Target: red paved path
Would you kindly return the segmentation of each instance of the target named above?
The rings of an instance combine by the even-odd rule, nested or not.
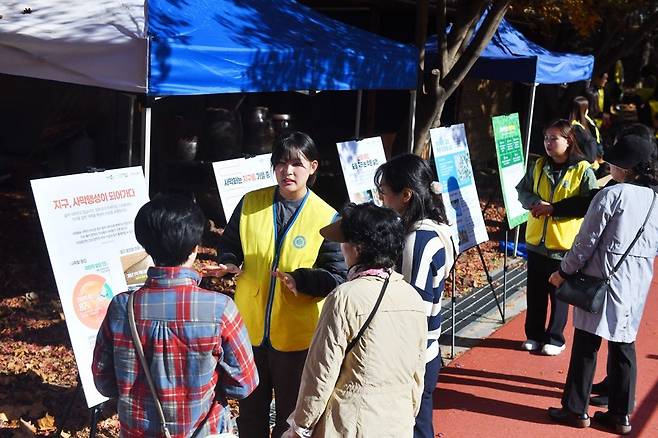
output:
[[[435,393],[434,416],[435,433],[442,438],[465,437],[584,437],[609,437],[615,435],[601,429],[593,422],[589,429],[576,429],[551,422],[547,416],[546,409],[550,406],[560,406],[560,399],[567,371],[573,333],[573,327],[570,320],[565,331],[567,336],[567,349],[558,357],[547,357],[522,351],[518,348],[524,337],[523,325],[525,317],[525,311],[476,347],[468,351],[442,370]],[[631,417],[633,430],[630,436],[641,437],[658,437],[658,263],[636,344],[638,362],[637,399],[635,411]],[[596,382],[605,374],[605,362],[607,355],[606,342],[603,342],[598,360]],[[600,408],[589,407],[590,416]]]

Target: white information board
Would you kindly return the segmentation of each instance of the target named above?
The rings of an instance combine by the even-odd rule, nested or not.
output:
[[[239,202],[246,193],[262,188],[272,186],[277,184],[271,163],[271,153],[259,155],[249,158],[240,158],[217,162],[213,162],[213,168],[222,204],[226,219],[228,221]]]
[[[488,240],[488,236],[481,210],[473,173],[464,126],[463,123],[446,127],[435,128],[430,130],[432,149],[439,180],[442,185],[442,196],[447,215],[454,237],[459,243],[459,253]]]
[[[380,137],[375,137],[356,141],[350,141],[337,143],[338,153],[347,189],[350,201],[358,204],[373,201],[376,205],[381,205],[381,201],[376,187],[374,183],[374,176],[377,169],[380,165],[386,162],[386,159],[382,141]]]
[[[129,285],[143,283],[150,259],[135,239],[133,222],[139,208],[149,200],[141,167],[132,167],[101,172],[80,174],[33,180],[31,184],[55,279],[65,316],[68,330],[85,396],[89,407],[95,406],[106,400],[95,388],[91,371],[91,367],[96,336],[113,296],[127,290]]]

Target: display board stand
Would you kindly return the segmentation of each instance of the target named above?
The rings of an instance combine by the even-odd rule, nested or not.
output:
[[[78,377],[75,389],[65,409],[61,415],[61,421],[58,422],[59,425],[54,435],[56,437],[60,437],[65,425],[69,419],[76,401],[83,388],[79,377]],[[89,438],[95,438],[97,433],[97,425],[102,404],[103,403],[88,408],[90,423],[89,422],[90,430]]]
[[[495,289],[492,278],[489,271],[483,256],[483,254],[479,244],[476,245],[479,256],[490,288],[500,314],[503,323],[507,322],[505,321],[504,306],[502,309],[498,297],[496,294]]]
[[[452,281],[451,300],[451,353],[450,355],[451,359],[455,359],[455,329],[456,307],[457,300],[456,295],[456,267],[459,257],[461,253],[456,255],[451,272],[450,276]]]
[[[504,280],[503,304],[501,308],[500,301],[497,296],[491,275],[487,266],[481,249],[479,244],[475,245],[490,288],[499,312],[501,316],[502,323],[506,322],[505,314],[506,292],[506,252],[505,257],[503,276]],[[451,359],[455,358],[455,344],[456,306],[457,302],[456,291],[456,267],[459,257],[462,253],[456,255],[456,257],[450,274],[452,279],[451,302]],[[507,239],[507,229],[506,231],[506,241]]]

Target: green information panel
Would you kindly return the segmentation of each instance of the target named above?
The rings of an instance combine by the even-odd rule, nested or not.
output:
[[[512,229],[528,220],[528,211],[524,209],[519,201],[516,186],[524,176],[525,170],[523,151],[518,114],[512,114],[493,117],[492,120],[501,185],[509,228]]]

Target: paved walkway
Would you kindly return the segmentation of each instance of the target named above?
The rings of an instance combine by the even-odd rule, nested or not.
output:
[[[605,437],[614,435],[601,429],[593,422],[589,429],[575,429],[550,422],[545,409],[551,406],[560,406],[560,399],[567,371],[573,333],[573,327],[570,320],[566,330],[568,348],[558,357],[548,357],[522,351],[518,348],[524,338],[524,311],[477,346],[464,353],[442,370],[435,396],[434,424],[436,435],[443,438],[464,437],[577,437]],[[658,273],[654,278],[636,345],[638,361],[638,372],[636,409],[631,418],[633,430],[630,436],[658,438]],[[599,381],[605,373],[605,362],[607,355],[606,342],[602,343],[595,381]],[[598,408],[590,407],[588,414],[592,415]]]

